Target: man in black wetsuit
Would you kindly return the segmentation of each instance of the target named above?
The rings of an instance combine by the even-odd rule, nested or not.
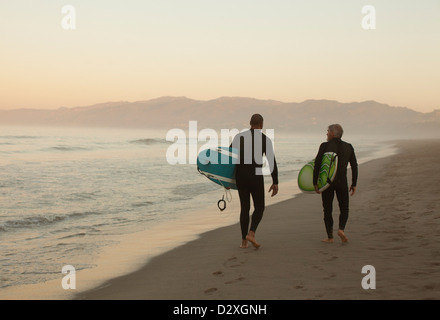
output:
[[[247,248],[249,240],[258,249],[260,245],[255,238],[255,232],[262,218],[265,207],[264,178],[262,170],[263,164],[263,154],[265,154],[268,161],[273,183],[268,191],[272,193],[272,197],[278,193],[278,171],[272,142],[261,130],[263,127],[263,117],[259,114],[254,114],[250,121],[251,129],[236,135],[233,140],[231,146],[239,151],[239,162],[236,166],[236,183],[239,195],[241,207],[240,220],[242,239],[241,248]],[[249,228],[250,195],[252,197],[254,205],[254,211],[252,215],[252,220]]]
[[[333,124],[328,127],[327,136],[327,142],[321,144],[319,151],[315,159],[315,165],[314,169],[313,182],[316,192],[320,193],[317,185],[323,154],[326,152],[335,152],[338,156],[338,165],[336,177],[328,189],[322,192],[322,202],[324,210],[324,221],[328,238],[322,242],[333,243],[333,224],[332,211],[334,195],[336,192],[340,210],[338,235],[344,243],[348,241],[344,231],[348,219],[349,211],[349,191],[351,195],[355,194],[358,175],[358,165],[353,146],[350,144],[341,140],[343,133],[342,127],[338,124]],[[349,162],[352,170],[352,182],[350,188],[348,188],[347,173],[347,168]]]

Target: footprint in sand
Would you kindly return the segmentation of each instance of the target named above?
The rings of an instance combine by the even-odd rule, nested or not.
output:
[[[232,284],[245,280],[245,278],[243,277],[239,277],[239,278],[229,281],[225,282],[225,284]]]
[[[337,276],[335,275],[337,274],[332,274],[328,275],[328,276],[323,278],[323,280],[329,280]]]
[[[314,265],[314,266],[311,267],[315,269],[316,269],[320,271],[324,270],[322,267]]]
[[[237,258],[238,257],[233,257],[229,259],[228,259],[224,264],[225,267],[232,268],[240,267],[244,262],[239,262]]]
[[[408,249],[408,247],[406,246],[395,246],[393,247],[387,248],[384,250],[398,251]]]
[[[428,284],[427,284],[423,287],[428,290],[432,290],[436,288],[436,285],[432,283]]]
[[[210,295],[217,291],[219,289],[215,288],[211,288],[204,291],[204,293],[208,295]]]

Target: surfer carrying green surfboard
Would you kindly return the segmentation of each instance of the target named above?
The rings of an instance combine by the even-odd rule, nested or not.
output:
[[[344,231],[349,215],[349,192],[352,196],[355,193],[358,176],[358,165],[353,146],[350,144],[341,140],[343,133],[342,125],[336,124],[328,126],[327,135],[327,142],[321,144],[317,155],[315,159],[315,164],[313,176],[313,182],[316,192],[319,193],[318,182],[319,173],[321,166],[322,157],[325,152],[336,152],[338,159],[338,165],[336,177],[327,189],[321,193],[324,212],[324,222],[328,238],[322,242],[333,243],[333,221],[332,212],[334,195],[336,192],[340,210],[338,235],[344,243],[348,241]],[[347,173],[347,168],[349,162],[352,170],[352,182],[350,188],[348,188]]]

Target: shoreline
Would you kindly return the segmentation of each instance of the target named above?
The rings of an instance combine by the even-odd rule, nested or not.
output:
[[[220,237],[224,237],[222,230],[229,230],[226,228],[237,228],[232,233],[233,238],[238,238],[238,219],[239,204],[238,195],[234,195],[233,202],[228,204],[229,213],[219,213],[214,203],[210,205],[210,209],[204,209],[194,214],[188,214],[173,223],[188,230],[173,239],[163,234],[167,230],[162,228],[153,228],[153,234],[148,234],[150,230],[138,232],[124,237],[119,245],[107,249],[99,258],[98,267],[77,272],[77,290],[63,290],[60,284],[63,276],[60,272],[60,279],[42,283],[6,288],[0,291],[0,299],[45,299],[49,300],[56,299],[94,299],[93,294],[117,280],[146,268],[151,262],[180,248],[202,240],[206,234],[218,231]],[[291,191],[296,188],[296,180],[292,180],[290,186],[282,182],[282,190],[288,193],[271,199],[270,195],[266,197],[267,203],[266,211],[260,229],[265,228],[265,221],[272,207],[288,201],[295,201],[298,197],[311,196]],[[359,161],[361,169],[367,163],[378,160],[384,160],[396,154],[395,150],[384,157],[383,148],[378,159],[367,159]],[[153,242],[161,242],[160,248],[144,244],[139,245],[139,238],[148,241],[154,238]],[[214,296],[215,289],[204,297],[198,297],[194,299],[219,299]],[[201,226],[197,229],[201,211],[204,219],[203,223],[208,222],[210,226]],[[218,227],[219,220],[226,220],[226,225]],[[395,145],[394,141],[384,141],[385,143]],[[235,253],[235,245],[228,248]],[[173,299],[171,294],[169,298],[164,295],[163,299]],[[191,218],[183,224],[181,220]],[[265,241],[258,236],[259,241]],[[223,277],[221,271],[218,276]],[[319,232],[324,228],[318,228]],[[214,253],[217,248],[213,248]],[[133,299],[143,299],[138,297]]]
[[[217,207],[217,200],[224,194],[223,190],[212,191],[212,200],[205,208],[192,212],[187,212],[181,216],[166,223],[161,223],[148,229],[121,236],[116,236],[113,240],[118,242],[118,244],[107,247],[101,252],[95,260],[96,267],[82,270],[76,270],[77,288],[73,290],[64,290],[61,285],[62,278],[66,275],[61,273],[60,265],[60,278],[39,283],[14,286],[0,289],[0,300],[26,300],[30,299],[49,300],[73,300],[77,295],[94,289],[113,279],[136,271],[154,258],[200,238],[202,234],[220,228],[238,223],[239,201],[237,192],[233,189],[232,202],[227,202],[227,208],[224,212],[220,212]],[[295,179],[286,184],[286,192],[278,197],[271,198],[267,197],[266,202],[270,205],[295,197],[297,193],[290,192],[298,188]]]
[[[440,299],[440,259],[438,253],[440,247],[439,232],[439,205],[434,192],[423,192],[410,186],[421,186],[426,180],[440,174],[435,169],[433,159],[440,155],[440,140],[435,140],[396,141],[400,153],[388,157],[368,161],[360,165],[360,177],[356,195],[350,199],[350,216],[346,231],[350,243],[342,245],[338,238],[333,245],[320,242],[325,236],[319,196],[305,194],[267,206],[257,234],[262,246],[259,250],[239,248],[239,230],[237,224],[223,227],[201,234],[199,238],[153,258],[146,265],[134,272],[111,280],[96,288],[76,295],[74,299],[149,299],[153,300],[262,299]],[[362,268],[367,265],[374,266],[377,276],[377,290],[364,290],[361,285],[363,277]],[[337,226],[337,204],[335,204],[334,218]]]

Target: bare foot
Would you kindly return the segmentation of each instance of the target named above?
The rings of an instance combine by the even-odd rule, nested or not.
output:
[[[325,238],[327,239],[323,239],[322,242],[329,243],[333,243],[334,241],[334,239],[332,238]]]
[[[338,232],[338,236],[341,238],[342,242],[348,242],[348,239],[345,234],[343,230],[339,229]]]
[[[258,249],[261,245],[256,241],[255,237],[255,233],[251,231],[250,231],[248,235],[246,236],[246,240],[250,241],[254,247]]]
[[[248,241],[246,240],[242,240],[242,244],[241,242],[240,248],[248,248]]]

